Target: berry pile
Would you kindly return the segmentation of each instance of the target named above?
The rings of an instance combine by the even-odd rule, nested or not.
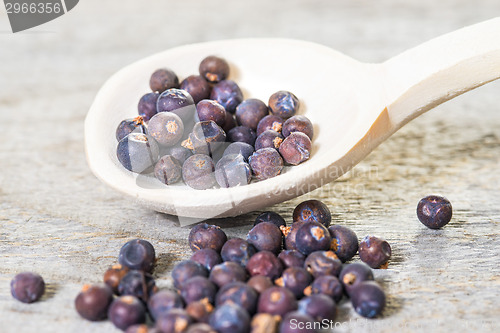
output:
[[[209,56],[200,62],[199,75],[190,75],[181,82],[171,69],[158,69],[150,77],[151,92],[141,97],[138,104],[139,117],[122,120],[116,130],[118,160],[127,170],[138,173],[154,172],[154,176],[163,183],[169,185],[182,181],[192,188],[201,190],[217,187],[231,187],[249,184],[253,176],[257,180],[263,180],[279,175],[285,165],[297,165],[309,159],[314,131],[311,121],[303,115],[296,115],[300,104],[298,98],[291,92],[279,91],[271,95],[267,106],[263,101],[253,98],[245,99],[237,83],[228,79],[230,68],[226,60],[215,56]]]

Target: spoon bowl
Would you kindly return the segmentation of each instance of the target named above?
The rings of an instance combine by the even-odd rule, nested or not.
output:
[[[124,68],[111,77],[99,91],[85,121],[85,141],[88,163],[94,174],[103,182],[154,210],[191,219],[181,219],[182,225],[213,217],[236,216],[296,197],[329,183],[351,169],[381,143],[410,120],[445,101],[500,77],[500,17],[437,38],[379,64],[361,63],[327,47],[309,42],[284,39],[243,39],[219,41],[181,46],[146,58]],[[174,70],[181,79],[196,72],[199,61],[211,54],[222,56],[230,62],[231,72],[230,79],[235,80],[242,89],[245,98],[257,98],[266,102],[271,94],[279,90],[292,91],[302,103],[299,113],[307,116],[315,126],[311,159],[297,166],[286,167],[283,173],[276,177],[244,186],[197,191],[182,184],[166,186],[151,175],[136,174],[125,170],[117,160],[115,130],[120,121],[137,115],[137,102],[148,90],[149,75],[158,68],[168,67]]]

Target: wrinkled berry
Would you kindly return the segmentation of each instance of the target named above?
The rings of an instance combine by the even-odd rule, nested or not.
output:
[[[204,99],[208,99],[210,95],[211,89],[209,84],[202,76],[198,75],[190,75],[183,80],[180,84],[180,88],[188,92],[192,97],[195,103],[197,103]]]
[[[278,257],[286,268],[291,267],[304,267],[305,257],[303,254],[296,250],[286,250],[281,252],[278,256]]]
[[[306,117],[302,115],[295,115],[285,121],[282,128],[282,133],[284,137],[288,137],[291,133],[296,132],[301,132],[307,135],[312,141],[314,133],[313,125],[310,120]]]
[[[278,278],[281,274],[283,270],[283,266],[281,262],[272,252],[266,251],[260,251],[251,257],[246,267],[251,276],[259,275],[263,275],[268,277],[273,281]]]
[[[342,269],[342,263],[332,251],[315,251],[308,255],[305,261],[304,266],[307,270],[310,273],[316,278],[323,275],[330,275],[339,276],[340,272]]]
[[[248,233],[247,237],[247,241],[255,247],[259,251],[269,251],[277,255],[281,251],[283,240],[283,236],[280,229],[275,224],[268,222],[263,222],[254,226]]]
[[[284,119],[290,118],[290,117],[295,115],[298,109],[300,104],[298,99],[295,95],[290,92],[286,91],[279,91],[270,96],[268,104],[272,114],[280,117]]]
[[[113,301],[108,311],[108,317],[113,324],[118,328],[122,330],[126,330],[130,326],[137,324],[145,323],[146,317],[146,309],[143,303],[137,298],[133,296],[121,296]]]
[[[293,311],[285,315],[280,325],[280,333],[316,333],[319,331],[315,329],[314,320],[311,316],[297,311]]]
[[[257,127],[256,134],[259,135],[263,133],[264,131],[269,130],[273,130],[279,133],[282,133],[282,127],[284,122],[283,118],[280,117],[275,115],[268,115],[263,118],[260,121]]]
[[[127,295],[134,296],[146,303],[147,303],[149,299],[157,290],[156,284],[154,279],[151,274],[142,271],[136,270],[131,270],[122,278],[118,287],[118,294],[122,296]]]
[[[373,268],[384,268],[383,265],[387,264],[391,256],[391,248],[388,242],[383,239],[373,236],[366,236],[359,244],[359,255],[361,260]]]
[[[229,144],[225,150],[224,151],[223,156],[237,154],[243,156],[244,160],[248,162],[248,159],[253,153],[255,151],[253,146],[247,143],[243,142],[234,142],[230,144]]]
[[[149,121],[157,112],[157,101],[160,93],[154,92],[150,93],[148,93],[142,96],[139,101],[138,104],[138,114],[143,117],[144,121]]]
[[[103,278],[103,282],[114,292],[112,293],[118,294],[118,286],[122,278],[128,273],[129,269],[129,268],[120,264],[116,264],[111,267],[105,272]]]
[[[307,200],[297,205],[293,212],[293,222],[317,222],[322,224],[326,227],[330,226],[331,220],[331,214],[329,208],[322,202],[318,200]]]
[[[234,154],[232,155],[226,155],[221,158],[217,163],[215,169],[215,177],[220,187],[225,188],[246,185],[250,183],[252,176],[249,164],[245,160],[243,156],[238,154]]]
[[[288,250],[297,250],[296,243],[296,236],[297,232],[300,228],[305,222],[295,222],[289,227],[287,227],[287,229],[285,233],[285,248]]]
[[[229,304],[227,303],[215,309],[209,320],[209,324],[219,333],[248,333],[250,325],[250,317],[248,313],[244,309],[239,306],[234,304]]]
[[[119,161],[127,170],[138,173],[142,172],[153,166],[159,158],[159,146],[153,138],[147,135],[140,133],[131,133],[119,142],[117,148],[117,157]]]
[[[219,264],[222,263],[222,259],[218,252],[211,248],[204,248],[194,252],[190,259],[191,260],[199,263],[209,270],[210,271],[214,266]]]
[[[267,289],[262,293],[260,295],[258,303],[258,312],[262,313],[267,313],[275,315],[284,316],[287,312],[293,311],[297,309],[297,301],[293,293],[288,289],[283,287],[279,287],[275,286]]]
[[[162,155],[163,156],[167,155],[171,155],[173,157],[177,160],[178,160],[182,168],[182,166],[186,159],[193,155],[191,150],[181,146],[175,146],[171,147],[162,147],[161,151]]]
[[[325,319],[328,320],[334,320],[336,316],[337,312],[336,304],[333,299],[323,294],[314,294],[304,298],[298,302],[298,311],[302,313],[306,314],[310,316],[315,320],[320,322]]]
[[[308,296],[316,294],[322,294],[326,295],[330,297],[337,303],[342,299],[343,295],[343,288],[341,283],[336,276],[328,275],[323,275],[315,279],[311,285],[304,290],[304,294]]]
[[[153,271],[156,259],[155,252],[154,248],[151,243],[145,240],[141,239],[135,239],[131,240],[124,244],[120,250],[118,260],[120,264],[129,268],[137,270],[142,270],[149,273]]]
[[[217,288],[214,283],[213,283],[205,277],[199,276],[195,276],[185,281],[182,286],[180,293],[186,304],[189,304],[196,301],[199,301],[206,298],[210,303],[214,303],[217,290]]]
[[[279,146],[279,151],[283,158],[285,162],[293,165],[297,165],[309,159],[312,146],[311,141],[308,136],[303,133],[299,132],[293,132],[283,140]]]
[[[167,146],[172,146],[179,142],[184,132],[184,126],[181,118],[177,115],[171,112],[162,112],[157,114],[151,118],[148,124],[148,134],[152,136],[160,145]]]
[[[306,256],[313,252],[318,251],[324,250],[325,251],[329,249],[331,244],[331,239],[330,235],[328,231],[322,224],[315,222],[311,222],[309,223],[305,223],[298,229],[295,240],[296,246],[299,251]]]
[[[186,331],[189,325],[193,323],[193,320],[184,309],[173,308],[165,314],[158,318],[156,322],[156,328],[162,333],[182,333]]]
[[[182,173],[183,179],[186,184],[192,188],[199,190],[203,190],[207,189],[212,188],[216,185],[215,172],[215,167],[213,162],[210,156],[203,154],[196,154],[189,157],[184,163],[182,167]]]
[[[138,117],[127,119],[121,121],[116,130],[116,137],[117,141],[120,141],[125,137],[131,133],[138,133],[147,134],[147,130],[142,116],[138,116]]]
[[[77,296],[75,300],[75,310],[84,318],[91,321],[97,321],[106,319],[109,306],[110,306],[113,300],[113,294],[111,290],[108,286],[94,285],[84,285],[81,291]]]
[[[204,323],[208,323],[209,318],[214,308],[212,304],[207,300],[209,299],[202,299],[202,300],[194,302],[191,303],[187,305],[185,309],[189,316],[191,316],[195,321]]]
[[[223,106],[216,101],[207,99],[204,99],[199,102],[196,107],[198,117],[199,121],[206,121],[211,120],[215,122],[218,126],[223,127],[225,122],[226,116],[226,111]]]
[[[188,239],[189,245],[192,251],[194,251],[205,248],[211,248],[218,252],[220,252],[224,244],[227,240],[227,236],[221,228],[215,225],[211,225],[206,223],[201,223],[194,226],[191,230],[189,234]]]
[[[236,109],[235,115],[238,123],[241,125],[251,128],[255,131],[261,119],[268,115],[269,111],[267,105],[259,99],[247,99],[240,103]]]
[[[249,159],[249,163],[253,173],[255,177],[259,180],[263,180],[274,177],[280,174],[283,168],[284,163],[282,158],[276,149],[270,148],[265,148],[257,151],[252,154]]]
[[[186,124],[190,122],[193,118],[196,112],[196,109],[194,101],[187,91],[180,89],[169,89],[161,93],[157,101],[157,109],[158,113],[163,112],[171,112],[177,114],[182,120]]]
[[[304,289],[312,282],[313,278],[311,274],[305,269],[301,267],[291,267],[284,270],[281,277],[276,280],[275,283],[278,286],[285,287],[293,293],[298,300],[303,296]]]
[[[365,281],[358,284],[350,290],[350,294],[351,302],[354,308],[357,313],[364,317],[371,318],[375,317],[381,313],[385,306],[386,302],[386,297],[384,292],[378,284],[374,281]]]
[[[175,265],[172,271],[172,276],[175,288],[181,289],[184,282],[190,278],[195,276],[199,276],[208,277],[208,271],[205,267],[198,263],[194,261],[190,260],[185,260],[180,262]]]
[[[227,303],[235,304],[241,307],[246,310],[250,314],[255,313],[257,305],[258,294],[253,288],[242,282],[234,282],[228,284],[224,286],[218,291],[215,303],[217,307]]]
[[[257,251],[254,246],[247,242],[247,241],[240,238],[232,238],[227,241],[223,246],[221,252],[221,256],[223,261],[230,261],[235,262],[245,267],[250,259]]]
[[[251,287],[255,290],[260,294],[261,293],[265,290],[275,285],[273,284],[272,280],[268,277],[263,275],[254,275],[256,276],[252,276],[247,282],[247,285]]]
[[[229,262],[224,262],[218,265],[214,266],[210,274],[209,279],[216,285],[220,288],[229,283],[238,281],[242,282],[246,281],[248,276],[246,271],[244,267],[234,262],[228,261]]]
[[[211,92],[210,99],[215,100],[221,104],[228,112],[235,113],[236,108],[243,100],[243,95],[238,85],[234,81],[230,80],[222,80],[216,84],[213,88]]]
[[[208,56],[202,60],[199,66],[199,71],[200,75],[208,81],[215,83],[224,80],[229,76],[230,68],[226,60],[220,57],[212,55]]]
[[[227,134],[227,139],[231,142],[244,142],[253,146],[254,146],[256,138],[256,134],[251,128],[244,126],[236,126],[228,131]]]
[[[255,143],[255,150],[258,150],[264,148],[270,148],[279,149],[280,146],[283,141],[283,136],[279,133],[275,131],[271,130],[266,130],[257,137]]]
[[[168,290],[162,290],[152,295],[147,304],[148,309],[151,316],[154,319],[158,318],[165,314],[169,311],[174,308],[184,308],[184,303],[181,297],[178,293]]]
[[[11,286],[11,293],[13,297],[21,302],[26,303],[32,303],[37,301],[41,298],[45,291],[45,283],[43,279],[39,274],[28,272],[24,272],[16,275],[11,281],[10,288]]]
[[[355,232],[349,228],[344,226],[338,225],[331,225],[328,229],[332,239],[331,248],[342,262],[345,262],[353,258],[356,253],[357,253],[359,244],[357,236]]]
[[[180,162],[171,155],[165,155],[159,159],[155,166],[154,170],[154,174],[157,179],[166,185],[170,185],[179,182],[182,178],[182,166]]]
[[[417,216],[420,221],[426,226],[431,229],[438,229],[444,226],[451,220],[452,216],[452,207],[450,201],[444,197],[434,195],[430,195],[420,200],[417,207]]]
[[[177,76],[172,70],[165,68],[156,70],[151,76],[150,81],[150,87],[153,92],[162,92],[168,89],[175,88],[179,88],[179,81]]]
[[[349,294],[352,288],[353,288],[358,284],[364,281],[374,280],[372,269],[366,264],[362,262],[358,262],[350,264],[344,266],[340,274],[339,279],[343,286],[347,294]]]

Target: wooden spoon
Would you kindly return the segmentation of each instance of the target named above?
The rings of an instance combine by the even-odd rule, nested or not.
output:
[[[334,180],[352,168],[380,144],[405,124],[419,115],[448,100],[500,77],[500,17],[441,36],[407,51],[381,64],[361,63],[327,47],[304,41],[281,39],[242,39],[211,42],[182,46],[146,58],[124,68],[111,77],[100,90],[87,116],[85,124],[85,140],[88,163],[95,175],[105,183],[152,209],[181,217],[189,217],[197,219],[181,219],[182,225],[207,218],[234,216],[255,210],[299,196]],[[198,64],[205,56],[214,54],[221,56],[230,62],[232,79],[242,88],[245,98],[258,98],[266,102],[271,94],[279,90],[290,90],[303,102],[299,113],[304,114],[316,125],[311,159],[300,165],[288,168],[279,176],[245,186],[226,189],[194,190],[182,184],[167,186],[159,182],[151,175],[140,175],[129,172],[118,163],[116,155],[115,129],[121,120],[137,115],[137,103],[140,97],[148,91],[149,75],[158,68],[170,67],[182,78],[197,73]]]

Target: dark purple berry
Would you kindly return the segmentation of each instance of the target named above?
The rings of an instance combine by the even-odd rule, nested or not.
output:
[[[37,301],[41,298],[45,291],[45,283],[43,279],[39,274],[28,272],[24,272],[16,275],[11,281],[11,293],[13,297],[21,302],[26,303],[32,303]]]
[[[177,115],[171,112],[162,112],[157,114],[151,118],[148,124],[148,134],[152,136],[160,145],[165,146],[172,146],[179,142],[183,135],[184,131],[184,126],[181,118]]]
[[[318,200],[307,200],[297,205],[293,212],[293,222],[317,222],[322,224],[326,227],[330,226],[331,220],[331,214],[329,208],[322,202]]]
[[[316,333],[319,331],[315,329],[316,326],[313,318],[306,314],[297,311],[293,311],[285,315],[280,325],[280,333]]]
[[[125,137],[131,133],[138,133],[147,134],[147,130],[142,116],[138,116],[138,117],[127,119],[121,121],[116,130],[116,137],[117,141],[120,141]]]
[[[282,227],[286,227],[286,223],[284,219],[280,214],[270,211],[266,211],[258,215],[253,225],[254,226],[255,226],[260,223],[264,222],[268,222],[273,224],[277,226],[278,228]]]
[[[282,127],[284,122],[283,118],[280,117],[275,115],[268,115],[263,118],[260,121],[257,127],[256,134],[259,135],[263,133],[264,131],[269,130],[274,130],[275,132],[282,133]]]
[[[283,250],[278,256],[285,268],[294,267],[304,267],[305,257],[303,254],[296,250]]]
[[[352,288],[353,288],[358,284],[364,281],[374,280],[372,269],[366,264],[361,262],[358,262],[350,264],[344,266],[340,274],[339,279],[343,286],[347,294],[349,294]]]
[[[282,287],[272,287],[267,289],[262,293],[260,295],[258,303],[258,313],[268,313],[274,315],[283,316],[289,312],[293,311],[297,309],[297,301],[293,293],[289,289]]]
[[[386,297],[384,292],[378,284],[374,281],[365,281],[358,284],[350,290],[350,294],[351,302],[354,308],[357,313],[364,317],[371,318],[375,317],[381,313],[385,306],[386,302]]]
[[[223,156],[237,154],[243,156],[244,160],[248,162],[248,159],[253,153],[255,151],[253,146],[247,143],[243,142],[234,142],[230,144],[229,144],[225,150],[224,151]]]
[[[451,220],[452,216],[452,207],[450,201],[444,197],[434,195],[430,195],[420,200],[417,207],[417,216],[421,223],[427,227],[431,229],[438,229],[446,225]]]
[[[297,250],[296,243],[296,236],[297,232],[300,228],[305,222],[294,222],[291,226],[286,228],[284,233],[285,237],[285,248],[288,250]]]
[[[215,100],[221,104],[228,112],[235,113],[236,108],[243,100],[243,95],[238,85],[234,81],[230,80],[222,80],[215,85],[212,90],[210,97],[210,99]]]
[[[261,293],[265,290],[274,286],[273,282],[272,281],[269,277],[262,275],[256,275],[252,277],[247,281],[247,285],[251,287],[255,290],[260,294]]]
[[[209,84],[202,76],[198,75],[190,75],[183,80],[180,84],[180,88],[188,92],[192,97],[195,103],[197,103],[204,99],[208,99],[210,95],[211,89]]]
[[[157,101],[157,109],[158,113],[163,112],[171,112],[177,114],[182,120],[186,124],[190,122],[193,119],[196,112],[196,109],[194,101],[187,91],[180,89],[169,89],[160,94]]]
[[[281,251],[283,242],[283,235],[280,229],[275,224],[268,222],[263,222],[254,226],[248,233],[247,237],[247,241],[255,247],[259,251],[269,251],[277,255]]]
[[[138,104],[138,114],[143,117],[144,121],[149,121],[157,112],[157,101],[160,93],[154,92],[151,93],[148,93],[142,96]]]
[[[182,261],[175,265],[172,271],[172,276],[175,288],[180,289],[182,288],[183,283],[192,277],[196,276],[200,276],[207,277],[208,275],[208,270],[203,266],[197,262],[190,260]]]
[[[211,157],[207,155],[203,154],[196,154],[189,157],[184,163],[182,169],[182,173],[183,179],[186,184],[192,188],[199,190],[203,190],[207,189],[212,188],[216,185],[215,173],[215,167]]]
[[[284,137],[288,137],[291,133],[296,132],[301,132],[307,135],[312,141],[314,133],[313,125],[310,120],[306,117],[302,115],[295,115],[285,121],[282,128],[282,133]]]
[[[251,180],[252,176],[249,164],[245,160],[243,156],[238,154],[234,154],[232,155],[226,155],[221,158],[217,163],[215,169],[215,177],[218,183],[222,188],[226,188],[245,185],[249,184]]]
[[[252,317],[251,324],[251,333],[278,333],[278,325],[281,318],[272,315],[267,313],[258,313]]]
[[[259,295],[253,288],[242,282],[234,282],[228,284],[224,286],[218,291],[215,303],[217,307],[227,303],[235,304],[241,307],[246,310],[250,314],[254,314],[256,310],[258,297]]]
[[[155,319],[160,317],[165,314],[169,311],[174,308],[184,308],[184,303],[181,297],[178,293],[168,290],[163,290],[154,294],[149,300],[147,304],[148,310],[152,318]]]
[[[244,309],[237,305],[227,303],[215,309],[211,316],[209,320],[209,324],[219,333],[248,333],[250,326],[250,317],[248,313]]]
[[[128,272],[129,268],[120,264],[116,264],[111,267],[105,272],[103,278],[103,282],[114,292],[112,293],[118,294],[118,287],[121,280]]]
[[[218,252],[211,248],[204,248],[194,252],[190,259],[191,260],[199,263],[209,270],[210,271],[214,266],[219,264],[222,263],[222,259]]]
[[[158,318],[156,322],[156,328],[162,333],[184,333],[187,329],[193,322],[193,320],[184,309],[173,308],[165,314]]]
[[[330,297],[337,303],[342,299],[343,295],[343,288],[341,283],[336,276],[328,275],[323,275],[315,279],[311,285],[304,290],[304,294],[308,296],[316,294],[322,294],[326,295]]]
[[[131,240],[124,244],[120,250],[118,260],[120,264],[134,270],[142,270],[149,273],[153,271],[156,259],[155,252],[154,248],[151,243],[145,240],[141,239],[135,239]]]
[[[373,236],[366,236],[359,244],[359,255],[361,260],[373,268],[385,268],[387,263],[391,256],[391,248],[388,242],[383,239]]]
[[[325,319],[329,321],[335,319],[337,312],[336,304],[331,297],[323,294],[314,294],[304,298],[298,302],[298,311],[302,313],[306,314],[310,316],[316,321],[320,322]]]
[[[180,291],[181,295],[187,305],[195,301],[199,301],[206,298],[210,303],[214,303],[217,290],[217,288],[214,283],[213,283],[205,277],[200,276],[196,276],[189,279],[184,282]]]
[[[215,122],[218,126],[223,127],[225,122],[226,116],[226,111],[223,106],[216,101],[207,99],[204,99],[199,102],[196,107],[198,117],[199,121],[206,121],[211,120]]]
[[[232,113],[231,113],[226,110],[224,123],[223,130],[227,133],[233,128],[237,126],[236,120],[235,119]]]
[[[194,302],[191,303],[186,306],[186,311],[195,321],[203,323],[208,323],[209,318],[214,308],[212,304],[206,299],[202,299],[202,300]]]
[[[223,246],[221,252],[221,256],[223,261],[230,261],[235,262],[245,267],[250,259],[257,251],[254,246],[248,243],[247,241],[240,238],[232,238],[227,241]]]
[[[113,300],[113,294],[110,288],[105,285],[84,285],[81,291],[77,296],[75,300],[75,310],[84,318],[91,321],[97,321],[106,319],[109,306],[110,306]]]
[[[331,239],[330,235],[328,231],[324,225],[316,222],[312,222],[308,223],[305,223],[298,229],[295,240],[297,250],[306,256],[313,252],[322,250],[325,251],[329,249],[331,244]]]
[[[208,56],[202,60],[199,66],[199,72],[201,76],[210,82],[216,83],[226,79],[229,75],[230,69],[229,65],[225,59],[212,55]]]
[[[297,165],[309,159],[312,146],[311,141],[308,136],[303,133],[299,132],[293,132],[283,140],[279,146],[279,151],[283,158],[288,164]]]
[[[150,81],[150,87],[153,92],[162,92],[168,89],[175,88],[179,88],[179,81],[177,76],[172,70],[165,68],[156,70],[151,76]]]
[[[342,262],[345,262],[353,258],[356,253],[357,253],[359,244],[357,236],[355,232],[349,228],[344,226],[338,225],[331,225],[328,229],[332,239],[331,248]]]
[[[245,282],[248,277],[247,273],[244,267],[234,262],[228,261],[218,265],[214,266],[210,274],[209,279],[216,285],[220,288],[229,283],[234,282]]]
[[[255,143],[255,149],[258,150],[264,148],[270,148],[279,149],[280,146],[283,141],[283,136],[279,133],[273,130],[266,130],[257,137]]]
[[[195,124],[191,133],[190,134],[188,139],[182,142],[182,146],[186,148],[190,149],[196,154],[203,154],[212,156],[217,150],[223,148],[225,144],[224,143],[226,139],[226,135],[222,128],[212,121],[210,120],[208,121],[202,121]]]
[[[189,234],[188,239],[189,245],[192,251],[196,251],[200,249],[207,248],[211,248],[218,252],[220,252],[224,244],[227,240],[227,236],[221,228],[215,225],[211,225],[206,223],[201,223],[194,226],[191,230]]]
[[[256,138],[256,134],[253,130],[248,127],[244,126],[237,126],[230,129],[227,133],[227,139],[231,142],[244,142],[253,146],[254,146]]]
[[[260,251],[251,257],[246,267],[251,276],[259,275],[263,275],[268,277],[273,281],[278,278],[281,274],[283,270],[283,266],[281,262],[272,252],[266,251]]]
[[[305,261],[304,266],[307,270],[310,273],[316,278],[323,275],[328,275],[339,276],[342,269],[342,264],[333,251],[315,251],[308,255]]]
[[[304,289],[312,282],[313,278],[311,274],[305,269],[301,267],[291,267],[284,270],[281,277],[276,280],[275,283],[278,286],[285,287],[289,289],[293,293],[298,300],[303,296]]]
[[[136,270],[131,270],[122,278],[118,287],[118,294],[122,296],[127,295],[134,296],[146,303],[147,303],[149,299],[157,290],[156,284],[154,279],[151,274],[142,271]]]
[[[238,123],[241,125],[251,128],[255,131],[261,119],[268,115],[269,111],[267,105],[259,99],[247,99],[240,103],[236,109],[235,115]]]
[[[290,92],[286,91],[279,91],[270,96],[268,104],[272,114],[280,117],[284,119],[287,119],[295,115],[298,109],[300,104],[298,99],[295,95]]]
[[[186,159],[193,155],[191,150],[181,146],[175,146],[171,147],[162,147],[161,152],[163,157],[165,155],[170,155],[176,159],[177,160],[178,160],[182,168],[182,166]]]
[[[179,182],[182,178],[182,166],[180,162],[171,155],[165,155],[159,159],[155,166],[154,170],[154,174],[157,179],[166,185],[170,185]]]
[[[264,148],[255,152],[250,156],[249,161],[250,166],[255,177],[259,180],[263,180],[274,177],[280,174],[283,168],[284,163],[282,158],[276,149],[270,148]]]
[[[145,323],[146,319],[146,309],[143,303],[137,298],[133,296],[127,295],[129,296],[122,296],[114,300],[109,308],[108,313],[108,317],[113,324],[118,328],[122,330],[126,330],[130,326],[137,324]]]
[[[159,158],[159,146],[153,138],[147,135],[140,133],[131,133],[119,142],[117,148],[117,157],[120,163],[128,170],[133,172],[140,173],[148,169],[154,165]]]

